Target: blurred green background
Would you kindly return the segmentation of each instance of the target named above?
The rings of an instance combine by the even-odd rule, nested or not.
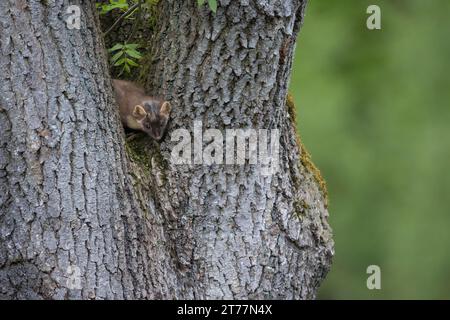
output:
[[[334,230],[336,250],[333,266],[319,293],[319,299],[450,299],[450,180],[448,167],[450,160],[450,1],[444,0],[425,1],[421,0],[310,0],[297,46],[290,88],[298,109],[298,129],[315,162],[327,181],[330,198],[330,222]],[[367,8],[371,3],[381,6],[382,30],[371,31],[366,28]],[[366,268],[372,264],[381,266],[381,290],[368,290]]]

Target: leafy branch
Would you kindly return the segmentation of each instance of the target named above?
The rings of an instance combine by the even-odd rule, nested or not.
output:
[[[131,72],[131,68],[140,66],[138,62],[142,57],[141,53],[137,50],[139,46],[138,44],[120,44],[120,43],[113,46],[112,48],[108,49],[108,52],[113,55],[111,59],[111,64],[115,67],[122,67],[121,71],[119,75],[120,75],[124,72],[128,74],[132,73]]]

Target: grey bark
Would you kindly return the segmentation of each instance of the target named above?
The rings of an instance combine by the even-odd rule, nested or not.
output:
[[[147,84],[149,91],[166,96],[174,106],[168,134],[160,145],[142,136],[135,142],[126,144],[113,97],[104,46],[93,2],[78,2],[82,9],[82,30],[68,30],[63,17],[69,2],[65,0],[47,1],[23,1],[9,0],[0,2],[0,299],[136,299],[181,298],[312,299],[330,266],[333,247],[324,192],[311,169],[301,161],[303,151],[297,143],[294,125],[285,104],[295,40],[303,18],[304,4],[301,0],[273,1],[220,1],[218,13],[214,15],[206,8],[198,8],[195,1],[164,0],[160,2],[157,30],[151,41],[152,52]],[[170,132],[178,128],[192,128],[194,119],[202,119],[205,128],[278,128],[280,132],[280,171],[264,178],[255,165],[233,166],[173,165],[170,160],[170,152],[176,142],[170,141]]]

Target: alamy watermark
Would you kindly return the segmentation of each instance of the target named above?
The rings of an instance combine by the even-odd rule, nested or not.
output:
[[[377,265],[371,265],[367,267],[366,273],[371,275],[367,278],[367,279],[366,283],[367,287],[370,291],[375,289],[380,290],[381,288],[381,268]]]
[[[68,29],[75,29],[80,30],[81,28],[81,10],[79,6],[75,5],[71,5],[67,8],[66,13],[70,15],[66,18],[66,25]]]
[[[193,132],[193,137],[188,129],[176,129],[171,134],[171,141],[178,143],[172,148],[171,157],[171,163],[177,165],[243,165],[247,164],[252,165],[257,165],[261,170],[261,174],[265,176],[275,174],[279,169],[279,142],[280,134],[278,129],[225,129],[223,134],[219,129],[208,129],[204,131],[202,121],[194,121]]]
[[[371,5],[367,7],[366,13],[371,15],[367,18],[366,25],[369,30],[381,30],[381,10],[379,6],[377,5]]]

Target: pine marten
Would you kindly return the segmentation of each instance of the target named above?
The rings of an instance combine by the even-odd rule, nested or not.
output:
[[[124,126],[131,129],[143,131],[158,142],[162,137],[168,122],[171,110],[171,104],[167,101],[162,100],[151,96],[146,95],[143,88],[129,81],[113,79],[113,85],[117,102],[118,101],[121,120]]]

